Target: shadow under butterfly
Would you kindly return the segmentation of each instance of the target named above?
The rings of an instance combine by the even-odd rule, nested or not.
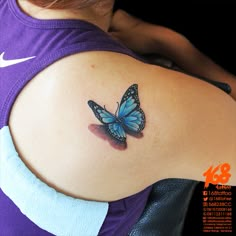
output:
[[[99,105],[95,102],[91,100],[88,101],[88,104],[94,113],[96,117],[103,125],[96,125],[94,124],[89,126],[89,130],[101,138],[108,141],[114,148],[121,150],[127,149],[126,137],[126,133],[134,137],[139,138],[143,137],[142,130],[144,129],[146,120],[145,115],[143,111],[140,107],[140,103],[138,95],[138,85],[133,83],[127,90],[124,94],[121,100],[120,105],[118,102],[118,107],[114,115],[107,110],[104,105],[104,108]]]

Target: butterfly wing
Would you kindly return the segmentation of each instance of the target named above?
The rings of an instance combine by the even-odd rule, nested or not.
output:
[[[124,117],[134,110],[136,108],[140,106],[140,102],[138,96],[138,86],[139,85],[135,84],[131,86],[130,86],[124,94],[121,101],[119,110],[118,115],[118,117]]]
[[[117,117],[112,114],[93,101],[89,100],[91,101],[88,101],[88,104],[93,111],[95,115],[100,122],[104,124],[107,131],[112,137],[119,141],[124,142],[126,141],[126,135],[121,123],[119,122],[117,122]]]
[[[137,133],[141,132],[144,129],[145,125],[145,115],[142,109],[139,107],[133,111],[128,115],[125,117],[123,123],[126,128],[131,131]]]
[[[94,113],[96,117],[101,123],[105,124],[109,124],[115,122],[117,118],[113,114],[109,112],[93,101],[89,100],[91,101],[88,101],[88,104]]]
[[[107,130],[110,135],[116,139],[122,142],[125,142],[126,140],[126,134],[121,124],[116,122],[117,123],[113,123],[106,125]]]
[[[123,96],[121,102],[121,103],[118,114],[118,119],[122,119],[124,127],[130,131],[137,133],[141,132],[144,128],[145,126],[145,115],[143,111],[140,107],[140,103],[138,95],[138,85],[136,84],[132,84],[134,85],[130,86]]]

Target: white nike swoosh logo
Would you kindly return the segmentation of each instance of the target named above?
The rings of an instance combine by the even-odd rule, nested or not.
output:
[[[26,58],[19,59],[9,60],[5,60],[3,57],[5,53],[4,51],[0,56],[0,68],[2,68],[18,64],[34,58],[35,58],[35,56]]]

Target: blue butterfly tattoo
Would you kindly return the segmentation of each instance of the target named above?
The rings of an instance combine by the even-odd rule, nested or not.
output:
[[[88,104],[94,113],[97,119],[103,124],[104,124],[105,128],[112,137],[117,140],[121,142],[126,142],[126,133],[131,133],[138,134],[144,129],[145,125],[145,115],[143,111],[140,107],[140,103],[138,95],[138,84],[134,84],[129,87],[123,96],[115,114],[115,115],[106,110],[105,105],[103,109],[100,105],[99,105],[93,101],[88,101]]]

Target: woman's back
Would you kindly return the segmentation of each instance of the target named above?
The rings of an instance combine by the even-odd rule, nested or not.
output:
[[[203,180],[202,173],[212,164],[211,160],[217,157],[217,161],[232,163],[234,147],[230,143],[234,135],[233,128],[226,126],[235,119],[232,115],[234,111],[230,110],[231,116],[229,116],[229,107],[234,104],[233,100],[211,86],[201,81],[173,72],[143,64],[127,56],[106,52],[94,52],[72,56],[58,62],[39,75],[22,95],[12,112],[11,125],[16,142],[20,146],[29,150],[20,150],[21,156],[41,175],[51,184],[70,194],[87,199],[100,200],[115,200],[136,193],[160,179],[171,177],[176,177]],[[96,118],[88,106],[87,102],[92,99],[103,107],[105,105],[107,110],[115,114],[117,105],[127,88],[134,83],[138,84],[139,97],[146,116],[146,126],[143,132],[143,137],[135,137],[127,134],[127,147],[117,144],[105,134]],[[25,126],[27,116],[28,131],[21,128]],[[228,145],[232,147],[226,150],[222,148]],[[17,141],[17,133],[22,135]],[[27,110],[22,114],[22,107]],[[37,141],[31,137],[37,137]],[[83,178],[83,182],[77,180]],[[33,103],[32,97],[36,98]],[[59,68],[64,68],[62,72]]]
[[[65,58],[55,52],[60,60],[56,62],[56,55],[51,66],[48,60],[48,67],[34,76],[17,98],[9,117],[6,107],[10,108],[9,104],[1,107],[1,128],[9,122],[10,129],[17,152],[29,169],[50,186],[68,195],[78,198],[101,201],[113,201],[124,198],[139,192],[161,179],[173,177],[203,180],[202,174],[211,164],[215,165],[225,162],[231,163],[232,168],[235,163],[234,157],[236,148],[233,142],[236,137],[236,130],[233,126],[236,120],[236,111],[235,102],[221,91],[201,81],[179,73],[143,63],[132,57],[132,53],[127,51],[121,46],[111,47],[112,41],[108,36],[99,36],[100,30],[92,28],[96,31],[95,44],[104,40],[102,46],[97,47],[87,42],[85,52],[77,54],[75,50],[71,51],[74,55],[67,54]],[[127,142],[118,143],[105,132],[101,123],[94,115],[88,104],[88,100],[93,100],[113,114],[116,113],[117,104],[121,99],[127,89],[134,84],[138,84],[138,95],[141,108],[144,112],[146,121],[144,130],[138,135],[127,135]],[[90,30],[83,29],[83,35],[90,34]],[[36,55],[32,54],[27,63],[35,59]],[[230,183],[235,184],[236,180],[232,177]],[[26,64],[21,68],[28,69]],[[7,50],[0,47],[1,52]],[[95,39],[87,38],[88,42]],[[92,45],[89,51],[88,45]]]
[[[39,132],[31,128],[30,116],[35,112],[29,107],[34,103],[34,109],[36,100],[32,103],[24,102],[21,107],[21,101],[28,92],[31,97],[34,92],[34,81],[40,82],[40,86],[44,86],[41,82],[46,81],[39,76],[47,73],[48,69],[41,73],[40,72],[56,61],[67,56],[81,52],[94,51],[115,51],[135,56],[131,51],[115,42],[96,26],[84,21],[76,20],[58,20],[48,21],[33,19],[21,12],[15,1],[0,2],[1,9],[0,14],[5,23],[12,24],[13,28],[5,28],[0,25],[1,34],[6,36],[0,40],[1,60],[1,106],[1,134],[1,183],[0,202],[3,215],[0,216],[1,231],[3,234],[40,235],[49,234],[42,232],[42,228],[57,235],[95,235],[98,231],[100,235],[108,235],[117,231],[127,233],[140,216],[152,187],[147,188],[135,195],[112,202],[105,202],[83,201],[80,196],[50,180],[50,176],[42,171],[53,165],[49,172],[53,176],[65,174],[63,178],[72,187],[75,183],[71,174],[78,174],[79,168],[75,173],[68,167],[74,165],[73,156],[69,146],[65,154],[67,159],[56,159],[48,158],[48,154],[42,158],[42,151],[48,149],[39,147],[39,155],[31,159],[29,153],[35,148],[33,143],[27,143],[26,147],[31,147],[29,151],[21,148],[22,142],[26,141],[30,132]],[[30,99],[41,97],[40,106],[36,112],[43,112],[40,107],[49,108],[49,100],[45,104],[43,99],[47,97],[47,91],[42,87],[43,95],[35,94]],[[38,127],[42,124],[44,128],[51,122],[45,114],[44,118],[36,115],[39,122]],[[68,166],[67,174],[63,173],[65,171],[64,166],[60,171],[60,163],[64,162]],[[8,44],[14,37],[19,39],[16,44]],[[19,126],[15,123],[14,119],[25,122]],[[78,197],[74,199],[60,193],[61,192]],[[55,149],[53,144],[47,143],[48,148]],[[65,99],[60,106],[64,106],[63,103],[69,101]],[[65,127],[60,125],[61,129],[65,131]],[[34,55],[29,58],[25,55]],[[75,65],[81,64],[78,60]],[[79,66],[76,70],[84,68]],[[19,115],[17,109],[19,103]],[[19,129],[23,128],[23,134]],[[82,160],[77,158],[78,163]],[[37,140],[34,144],[41,142]],[[53,169],[59,171],[54,173]],[[59,141],[54,141],[59,145]],[[38,159],[38,163],[33,162]],[[55,192],[55,188],[60,192]],[[31,221],[24,216],[25,214]],[[49,134],[50,130],[45,132]]]

